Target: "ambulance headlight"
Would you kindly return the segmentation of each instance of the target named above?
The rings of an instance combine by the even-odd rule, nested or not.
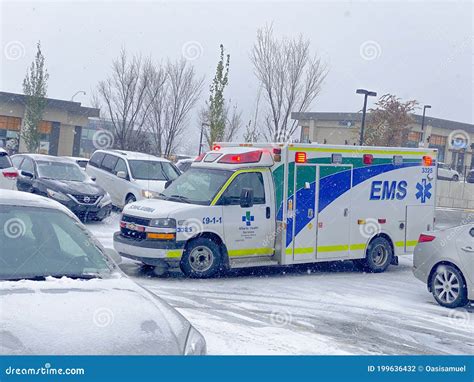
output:
[[[151,227],[164,228],[176,228],[176,220],[171,218],[159,218],[157,219],[153,219],[150,221],[150,225]]]

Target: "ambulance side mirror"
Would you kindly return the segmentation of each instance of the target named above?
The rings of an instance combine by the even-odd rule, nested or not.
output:
[[[243,208],[247,208],[252,207],[254,202],[254,198],[253,189],[251,188],[243,188],[241,192],[240,199],[240,206]]]

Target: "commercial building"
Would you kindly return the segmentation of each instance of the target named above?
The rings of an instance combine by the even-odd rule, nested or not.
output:
[[[88,126],[89,118],[94,117],[99,117],[99,109],[86,107],[81,106],[81,103],[77,102],[47,98],[47,103],[39,129],[41,133],[40,149],[40,153],[53,155],[70,156],[79,156],[81,152],[81,147],[82,129]],[[19,135],[25,114],[26,96],[22,94],[4,92],[0,92],[0,147],[5,147],[14,152],[26,152],[26,146]]]
[[[474,125],[432,117],[425,117],[424,130],[425,138],[429,143],[429,147],[437,148],[439,152],[438,161],[447,163],[460,172],[464,172],[466,168],[474,168],[473,150],[474,146]],[[296,120],[301,128],[300,138],[301,142],[314,142],[331,144],[352,145],[358,144],[362,113],[326,112],[305,112],[303,113],[292,113],[292,118]],[[404,146],[411,147],[417,147],[422,140],[422,132],[421,128],[422,120],[422,115],[413,114],[413,122],[410,126],[410,132],[407,141]],[[468,145],[452,145],[452,137],[460,135],[467,138]]]

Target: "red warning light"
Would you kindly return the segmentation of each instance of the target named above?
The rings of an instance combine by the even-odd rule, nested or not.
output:
[[[295,162],[298,163],[306,163],[307,157],[305,152],[296,152],[295,155]]]
[[[366,165],[371,165],[373,162],[373,155],[371,154],[364,154],[363,157],[363,163]]]

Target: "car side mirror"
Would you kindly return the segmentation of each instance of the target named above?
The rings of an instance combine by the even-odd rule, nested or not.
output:
[[[110,258],[118,265],[121,264],[122,260],[122,258],[116,250],[112,248],[105,248],[104,253]]]
[[[164,188],[166,189],[172,184],[173,180],[168,180],[165,184]]]
[[[91,180],[95,182],[96,181],[96,177],[91,177]]]
[[[254,202],[254,198],[253,189],[251,188],[243,188],[241,192],[240,199],[240,206],[243,208],[247,208],[252,207]]]
[[[34,175],[30,172],[23,170],[22,169],[21,174],[22,176],[32,179],[34,178]]]
[[[125,171],[118,171],[117,173],[117,177],[123,179],[127,180],[125,179],[127,179],[127,175]]]

